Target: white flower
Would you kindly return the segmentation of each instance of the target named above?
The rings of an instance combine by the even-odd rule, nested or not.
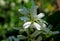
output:
[[[41,18],[45,16],[44,13],[41,13],[36,16],[39,18]]]
[[[39,25],[39,24],[35,22],[32,24],[37,30],[41,30],[41,27],[46,27],[46,25],[41,21],[43,20],[39,20],[42,22],[42,25]],[[27,29],[30,25],[31,27],[31,23],[33,22],[27,22],[23,24],[24,29]],[[37,15],[37,17],[38,19],[44,17],[45,16],[44,13],[41,13]],[[36,16],[35,15],[35,17],[36,17]]]
[[[4,0],[0,0],[0,5],[3,6],[5,5],[5,1]]]
[[[33,25],[37,30],[41,30],[41,27],[38,23],[34,22]],[[31,22],[26,22],[26,24],[25,22],[23,26],[25,30],[26,29],[30,26],[31,26]]]

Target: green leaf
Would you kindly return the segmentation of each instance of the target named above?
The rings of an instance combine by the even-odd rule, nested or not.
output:
[[[52,32],[52,34],[59,34],[60,32],[59,31],[56,31]]]
[[[26,7],[23,6],[20,11],[20,13],[26,15],[28,11]]]
[[[22,20],[30,20],[28,17],[24,16],[19,18]]]
[[[43,39],[41,38],[43,37],[39,36],[36,41],[41,41]]]
[[[48,33],[50,32],[50,29],[48,28],[44,28],[43,30]]]
[[[5,41],[7,40],[3,40],[1,41]]]
[[[35,40],[31,39],[33,40],[30,41],[37,41]]]
[[[41,32],[36,30],[31,36],[33,37],[37,37]]]
[[[53,34],[46,34],[46,36],[45,34],[46,38],[48,38]]]
[[[16,36],[20,39],[26,39],[28,37],[26,37],[22,35],[20,35]]]

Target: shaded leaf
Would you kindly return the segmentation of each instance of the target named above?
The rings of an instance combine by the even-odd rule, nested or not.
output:
[[[56,31],[52,32],[52,34],[59,34],[60,32],[59,31]]]
[[[22,35],[20,35],[16,36],[20,39],[26,39],[28,37],[26,37]]]
[[[43,39],[41,38],[43,37],[39,36],[36,41],[41,41]]]
[[[37,37],[41,32],[39,31],[35,31],[31,36],[33,37]]]
[[[24,16],[19,18],[22,20],[30,20],[28,17]]]

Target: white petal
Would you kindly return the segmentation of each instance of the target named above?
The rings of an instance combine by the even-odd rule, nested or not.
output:
[[[31,22],[27,22],[26,23],[25,22],[23,26],[25,29],[28,28],[31,24]]]
[[[41,18],[45,16],[44,13],[41,13],[36,16],[39,18]]]
[[[43,23],[43,25],[42,23],[43,27],[46,27],[46,24]]]
[[[41,26],[37,23],[35,21],[33,25],[35,26],[37,30],[41,30]]]

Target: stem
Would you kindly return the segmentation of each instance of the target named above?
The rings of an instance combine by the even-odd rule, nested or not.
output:
[[[26,30],[28,37],[28,41],[31,39],[29,39],[30,35],[28,29]]]

